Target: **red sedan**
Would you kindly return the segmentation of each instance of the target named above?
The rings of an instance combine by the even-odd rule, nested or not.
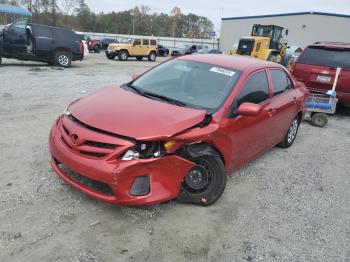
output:
[[[71,103],[64,114],[55,121],[49,139],[52,158],[51,165],[55,172],[70,185],[99,200],[120,205],[147,205],[160,203],[176,198],[180,201],[203,205],[210,205],[217,201],[225,189],[226,177],[239,167],[277,145],[286,148],[292,145],[296,137],[299,125],[304,115],[304,103],[308,93],[303,84],[294,80],[284,67],[275,63],[243,57],[236,57],[221,55],[190,55],[171,60],[156,67],[126,84],[103,89]]]

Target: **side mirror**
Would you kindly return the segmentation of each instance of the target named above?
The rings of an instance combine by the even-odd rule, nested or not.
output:
[[[141,74],[135,74],[133,75],[132,76],[132,81],[136,80]]]
[[[237,115],[248,116],[255,116],[259,115],[262,110],[262,106],[257,104],[251,103],[245,102],[247,103],[242,103],[239,107],[236,112]]]
[[[288,28],[287,30],[286,28],[285,35],[287,36],[289,32]]]

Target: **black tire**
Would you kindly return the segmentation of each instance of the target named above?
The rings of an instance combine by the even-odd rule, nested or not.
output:
[[[297,115],[297,117],[295,117],[290,125],[286,134],[283,139],[278,146],[279,146],[282,148],[289,148],[294,142],[297,135],[300,123],[300,119]]]
[[[127,51],[125,50],[121,50],[118,55],[118,58],[120,61],[124,61],[128,60],[129,55]]]
[[[148,61],[154,62],[155,61],[157,56],[156,52],[153,51],[149,53],[148,57]]]
[[[68,52],[60,51],[55,54],[54,64],[61,67],[68,68],[71,66],[71,56]]]
[[[163,56],[166,57],[169,55],[169,51],[165,51]]]
[[[144,58],[142,56],[138,56],[135,58],[139,61],[140,61]]]
[[[110,54],[106,53],[106,57],[111,60],[115,59],[115,55]]]
[[[187,173],[182,182],[180,192],[177,198],[178,202],[188,203],[192,203],[197,205],[208,206],[214,204],[220,197],[224,191],[226,185],[226,181],[227,177],[225,173],[223,161],[219,157],[207,156],[196,158],[190,160],[197,164]]]
[[[96,53],[100,53],[100,47],[98,45],[94,45],[93,48],[94,52]]]
[[[2,57],[0,55],[0,65],[2,65]]]
[[[317,127],[321,127],[321,128],[327,125],[328,121],[328,118],[326,114],[322,113],[313,113],[311,117],[311,121],[312,125],[313,125]]]
[[[276,55],[275,55],[271,53],[270,53],[267,59],[267,61],[275,62],[276,60]]]

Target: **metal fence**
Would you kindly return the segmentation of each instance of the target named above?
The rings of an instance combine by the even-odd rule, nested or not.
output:
[[[219,44],[218,40],[213,39],[206,39],[184,38],[163,37],[153,36],[152,36],[152,38],[156,38],[158,43],[159,44],[171,49],[174,48],[178,48],[182,47],[186,45],[193,45],[195,44],[207,46],[211,48],[219,49]],[[146,37],[144,36],[132,35],[114,34],[100,33],[88,32],[84,32],[84,34],[85,34],[93,39],[113,38],[118,40],[119,41],[123,39],[133,38],[140,37]]]

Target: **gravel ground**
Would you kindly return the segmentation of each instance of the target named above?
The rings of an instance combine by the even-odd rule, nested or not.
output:
[[[126,82],[135,73],[142,72],[155,64],[145,61],[109,61],[101,54],[91,54],[87,61],[74,63],[72,69],[58,70],[39,63],[26,63],[4,59],[0,74],[0,261],[310,261],[350,261],[350,110],[343,109],[330,118],[329,124],[323,129],[313,127],[303,122],[294,145],[286,150],[275,148],[229,177],[225,193],[215,205],[206,208],[172,202],[145,208],[119,207],[97,202],[72,188],[59,179],[51,169],[49,163],[50,158],[47,141],[50,126],[70,101],[101,87]]]

